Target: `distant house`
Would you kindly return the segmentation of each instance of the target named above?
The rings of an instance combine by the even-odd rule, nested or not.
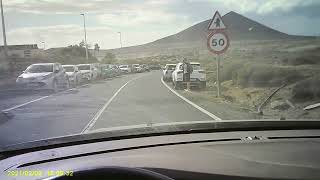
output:
[[[7,46],[8,50],[8,54],[10,57],[21,58],[33,58],[44,53],[42,49],[39,49],[37,44],[27,44],[23,45],[9,45]],[[0,56],[3,57],[4,55],[4,46],[0,46]]]

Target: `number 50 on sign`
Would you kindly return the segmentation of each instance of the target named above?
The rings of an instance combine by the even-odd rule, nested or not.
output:
[[[213,32],[208,36],[207,41],[207,46],[209,50],[210,51],[215,54],[221,54],[225,52],[228,48],[230,44],[229,38],[225,32],[221,30],[218,30]]]

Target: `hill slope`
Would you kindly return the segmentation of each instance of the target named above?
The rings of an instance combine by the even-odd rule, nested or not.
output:
[[[244,39],[249,40],[269,40],[283,38],[289,38],[290,36],[284,33],[275,30],[261,24],[252,20],[232,11],[221,17],[228,28],[228,29],[231,40],[240,40]],[[210,20],[206,20],[176,34],[157,40],[149,44],[161,44],[174,43],[181,42],[179,43],[188,42],[201,41],[205,41],[208,33],[207,28]]]
[[[102,57],[107,52],[111,52],[116,54],[119,58],[138,57],[149,56],[161,54],[165,54],[173,50],[190,48],[195,49],[206,49],[205,42],[208,34],[207,27],[210,20],[206,20],[190,27],[176,34],[171,35],[147,44],[129,47],[127,47],[120,49],[105,50],[101,50],[98,55]],[[307,37],[295,36],[289,35],[273,29],[266,26],[241,15],[232,11],[221,17],[228,28],[228,33],[230,37],[231,41],[246,40],[266,40],[289,39],[299,39]]]

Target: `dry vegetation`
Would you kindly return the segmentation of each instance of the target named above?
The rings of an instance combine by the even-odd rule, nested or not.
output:
[[[272,91],[285,83],[286,86],[277,93],[267,104],[263,110],[265,115],[260,118],[277,118],[281,117],[290,118],[319,118],[320,114],[317,109],[308,112],[301,110],[306,106],[320,101],[320,40],[289,40],[287,41],[257,41],[233,42],[230,49],[224,56],[221,65],[221,77],[223,90],[223,94],[222,98],[216,98],[216,88],[214,84],[216,80],[216,64],[215,57],[207,52],[207,50],[201,50],[195,53],[194,50],[186,50],[178,56],[174,51],[170,53],[176,55],[163,55],[146,58],[132,59],[125,61],[129,63],[159,63],[163,64],[168,63],[177,62],[181,56],[187,57],[192,61],[197,61],[201,62],[207,73],[208,85],[207,89],[203,91],[196,91],[191,94],[184,94],[201,104],[201,101],[209,101],[213,103],[221,102],[236,105],[253,113],[257,111],[257,108]],[[205,106],[210,109],[208,102]],[[290,103],[294,108],[289,105]]]

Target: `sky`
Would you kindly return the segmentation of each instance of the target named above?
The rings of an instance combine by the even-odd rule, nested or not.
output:
[[[102,49],[120,48],[120,37],[118,32],[121,32],[122,38],[122,43],[124,47],[137,45],[147,43],[176,33],[198,23],[211,18],[215,11],[217,10],[223,15],[230,11],[234,11],[256,21],[280,31],[290,34],[297,35],[320,35],[320,0],[3,0],[6,30],[7,32],[7,42],[9,45],[20,44],[38,44],[39,48],[43,48],[45,43],[46,48],[60,47],[64,47],[69,45],[78,44],[84,39],[83,18],[80,14],[85,12],[85,17],[87,29],[88,44],[92,46],[97,42]],[[3,44],[2,36],[0,36],[0,44]]]

